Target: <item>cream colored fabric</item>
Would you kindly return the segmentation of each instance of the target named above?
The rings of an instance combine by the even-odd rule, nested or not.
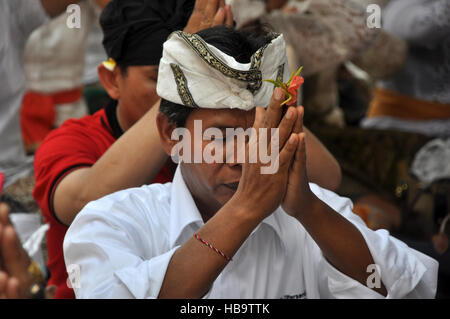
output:
[[[236,27],[239,28],[249,22],[253,20],[257,19],[261,16],[266,13],[266,4],[264,0],[231,0],[230,3],[232,10],[234,19],[236,23]]]
[[[83,76],[85,55],[88,35],[95,21],[98,17],[95,11],[95,4],[87,0],[79,2],[81,22],[80,28],[69,28],[66,21],[71,18],[72,12],[66,12],[51,20],[34,31],[30,36],[26,45],[24,57],[24,65],[27,89],[42,93],[51,93],[73,89],[83,85]]]
[[[248,110],[258,106],[268,107],[274,88],[273,84],[261,81],[264,79],[275,79],[282,74],[283,81],[287,81],[290,75],[287,61],[284,37],[280,34],[265,47],[259,50],[262,54],[259,67],[251,68],[255,65],[251,63],[243,64],[238,62],[232,57],[222,52],[213,46],[203,42],[197,35],[193,36],[182,32],[174,32],[164,45],[163,56],[160,62],[157,90],[159,96],[174,103],[195,107],[218,109],[224,108]],[[180,91],[180,82],[184,76],[187,92],[192,98],[192,105],[187,104]],[[255,81],[243,80],[242,74],[245,75],[259,73],[259,80]],[[206,55],[203,55],[194,49],[190,40],[196,43],[207,47],[198,49]],[[174,68],[181,70],[182,76],[175,74]],[[250,84],[260,88],[252,92]],[[253,60],[258,61],[256,53]]]

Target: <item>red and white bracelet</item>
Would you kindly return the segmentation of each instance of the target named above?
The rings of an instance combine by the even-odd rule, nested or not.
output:
[[[224,253],[213,246],[212,245],[201,238],[200,238],[195,232],[193,236],[202,243],[212,249],[217,253],[223,257],[229,262],[230,261],[232,261],[232,258],[231,258],[224,254]]]

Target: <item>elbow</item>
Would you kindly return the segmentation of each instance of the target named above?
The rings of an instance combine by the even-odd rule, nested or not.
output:
[[[334,173],[333,172],[333,177],[334,178],[330,179],[330,187],[329,189],[335,192],[338,190],[341,184],[342,180],[342,171],[340,166],[338,162],[336,161],[333,169]]]
[[[332,191],[335,192],[338,190],[341,184],[342,180],[342,172],[341,168],[339,164],[336,160],[333,159],[333,163],[328,167],[328,173],[320,184],[321,184],[322,187]]]
[[[75,218],[78,214],[89,201],[88,196],[84,195],[84,191],[81,191],[72,195],[74,196],[68,196],[60,192],[59,194],[55,192],[55,196],[53,199],[53,212],[55,216],[59,222],[66,226],[70,226]]]

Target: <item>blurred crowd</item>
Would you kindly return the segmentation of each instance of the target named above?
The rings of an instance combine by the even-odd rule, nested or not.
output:
[[[0,0],[0,298],[75,298],[64,262],[63,243],[65,233],[79,212],[87,203],[117,191],[146,184],[171,182],[176,166],[161,149],[154,122],[159,102],[156,85],[164,40],[172,31],[181,30],[192,33],[218,25],[259,33],[268,28],[283,35],[286,41],[290,72],[303,66],[302,76],[306,79],[298,97],[298,104],[304,106],[304,122],[325,152],[317,161],[325,168],[314,182],[354,201],[353,211],[373,230],[385,229],[411,247],[437,260],[439,264],[437,298],[450,298],[450,254],[448,246],[450,203],[450,0],[240,0],[154,1],[148,17],[130,5],[126,18],[115,11],[118,0],[53,1],[49,0]]]

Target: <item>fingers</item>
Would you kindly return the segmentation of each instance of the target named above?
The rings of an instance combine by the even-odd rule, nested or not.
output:
[[[0,203],[0,223],[1,223],[6,226],[9,225],[11,225],[11,222],[9,218],[10,209],[8,205],[4,203]]]
[[[282,113],[282,108],[281,104],[284,100],[285,96],[285,94],[281,88],[276,88],[272,96],[269,106],[266,111],[265,116],[264,127],[269,128],[273,128],[278,127]]]
[[[14,276],[16,275],[20,276],[21,272],[27,269],[30,263],[30,259],[25,251],[22,246],[12,225],[4,228],[3,234],[3,238],[0,248],[2,252],[3,261],[5,269],[9,274]]]
[[[214,15],[215,16],[219,9],[220,1],[218,0],[208,0],[205,7],[203,17],[203,23],[206,24],[211,24],[213,20]],[[220,9],[223,9],[223,5],[222,8]]]
[[[304,108],[301,106],[297,106],[296,109],[298,115],[296,121],[293,131],[293,132],[297,134],[303,132],[303,124]]]
[[[306,136],[304,132],[303,122],[304,110],[303,106],[297,106],[296,108],[298,115],[296,123],[294,127],[294,133],[298,134],[299,138],[299,145],[295,157],[292,169],[294,170],[295,174],[300,174],[304,170],[306,173]]]
[[[184,31],[190,33],[195,33],[201,30],[209,28],[217,25],[221,25],[225,23],[229,18],[227,14],[227,10],[225,8],[225,0],[197,0],[193,11],[186,27],[185,27]]]
[[[298,148],[299,138],[297,134],[291,134],[288,140],[284,146],[281,150],[280,154],[278,155],[279,163],[279,172],[281,172],[289,168]]]
[[[4,270],[10,273],[10,270],[14,268],[15,264],[14,260],[18,259],[16,244],[14,237],[16,236],[14,230],[12,226],[4,226],[2,233],[2,239],[0,243],[1,244],[0,248]]]
[[[3,235],[5,226],[1,223],[0,224],[0,271],[4,271],[5,269],[3,258],[2,246],[3,240]]]
[[[0,271],[0,299],[19,299],[21,298],[20,293],[20,284],[18,279],[13,277],[8,276],[8,274]]]
[[[204,9],[208,0],[196,0],[193,12],[202,12]]]
[[[21,298],[20,293],[20,284],[18,279],[13,277],[9,279],[6,286],[6,298],[9,299],[19,299]]]
[[[230,4],[225,7],[226,16],[225,21],[225,25],[229,27],[233,27],[234,20]]]
[[[259,106],[255,108],[255,121],[254,119],[253,127],[257,130],[262,127],[264,126],[265,109],[262,107]]]
[[[200,25],[202,21],[206,5],[208,0],[196,0],[194,8],[187,25],[184,29],[184,31],[190,33],[194,33],[200,31]]]
[[[306,175],[306,142],[305,133],[304,133],[295,134],[298,136],[299,141],[298,146],[296,150],[294,160],[291,167],[292,173],[296,176],[301,176]],[[302,179],[298,178],[298,182]]]
[[[219,8],[213,19],[212,23],[210,23],[211,28],[212,27],[220,25],[223,25],[226,19],[226,12],[224,8]]]
[[[297,114],[297,118],[293,129],[293,133],[297,135],[299,139],[299,143],[297,149],[295,153],[294,160],[291,167],[291,171],[293,171],[294,176],[302,176],[297,174],[303,174],[306,169],[306,151],[305,134],[303,130],[303,122],[304,108],[301,106],[297,106],[296,109]],[[298,178],[297,181],[301,181]]]
[[[278,139],[279,137],[279,144],[280,150],[284,146],[287,140],[290,136],[293,131],[294,125],[295,124],[297,124],[298,120],[298,114],[296,109],[292,107],[289,107],[279,126],[279,131],[278,129],[279,134]]]
[[[1,271],[0,272],[0,299],[6,299],[6,288],[8,280],[8,276],[5,272]]]

